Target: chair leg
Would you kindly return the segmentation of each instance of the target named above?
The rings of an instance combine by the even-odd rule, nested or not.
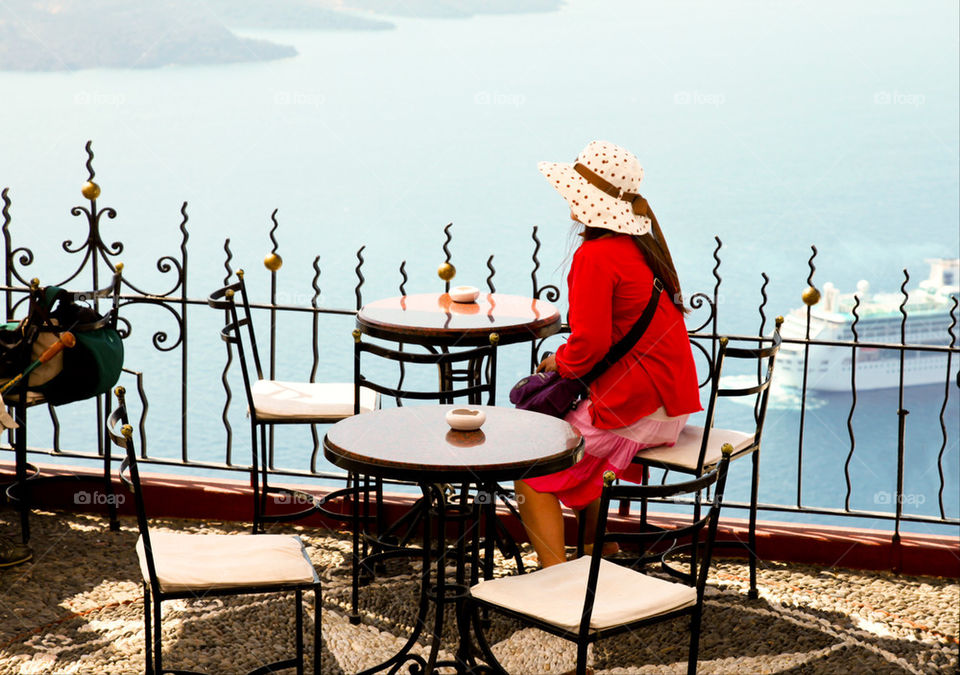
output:
[[[577,654],[576,673],[578,675],[587,675],[588,659],[588,650],[590,642],[578,642]]]
[[[119,531],[120,527],[118,516],[118,512],[117,499],[113,488],[112,475],[112,456],[111,452],[112,444],[108,439],[105,439],[103,445],[104,467],[104,489],[107,496],[107,500],[109,516],[109,527],[111,531]]]
[[[474,514],[468,518],[472,524],[468,530],[467,519],[467,514],[475,513],[470,498],[470,483],[463,483],[459,497],[459,505],[454,507],[453,513],[457,515],[456,519],[457,525],[457,538],[455,547],[457,559],[455,579],[457,584],[466,585],[466,573],[465,566],[468,539],[476,540],[479,534],[474,528],[478,527],[479,519]],[[468,533],[472,533],[473,537],[468,537]],[[476,567],[476,558],[472,567]],[[478,489],[483,489],[478,484]],[[452,498],[450,503],[454,503]]]
[[[357,476],[356,488],[361,491],[357,495],[357,504],[361,503],[361,493],[362,495],[363,513],[362,524],[361,549],[360,553],[362,558],[367,557],[369,548],[368,545],[367,529],[370,522],[371,506],[370,502],[371,498],[370,492],[371,486],[371,476],[365,475],[361,478]]]
[[[313,662],[313,671],[314,675],[320,675],[322,636],[321,620],[322,622],[322,598],[321,587],[318,582],[314,587],[314,609]]]
[[[383,505],[383,478],[378,476],[374,478],[375,484],[375,493],[376,529],[378,536],[386,526]]]
[[[25,388],[21,392],[19,399],[15,405],[16,419],[19,425],[14,434],[15,456],[15,485],[21,530],[21,540],[24,545],[29,544],[30,534],[29,518],[30,510],[30,487],[27,483],[27,443],[26,406],[25,402],[26,394]]]
[[[648,503],[646,498],[642,498],[640,506],[640,523],[642,531],[646,531],[647,527],[648,507]],[[644,463],[642,477],[644,486],[649,484],[649,466]]]
[[[472,619],[474,627],[474,635],[484,661],[487,665],[487,669],[479,668],[475,668],[476,672],[483,673],[492,672],[501,675],[509,675],[497,660],[483,631],[484,620],[482,619],[481,614],[476,605],[468,599],[464,603],[463,612]]]
[[[373,536],[364,537],[363,546],[364,544],[363,556],[368,555],[368,546],[371,552],[380,552],[385,549],[377,545],[386,540],[384,533],[391,527],[387,524],[384,506],[383,492],[383,477],[373,477],[365,475],[364,488],[369,496],[372,490],[374,515],[372,519],[368,517],[364,522],[364,532]],[[373,568],[372,572],[386,573],[386,563],[381,560]]]
[[[145,664],[145,673],[148,675],[153,675],[154,671],[154,666],[152,656],[152,630],[151,617],[152,605],[149,583],[143,582],[144,626]]]
[[[698,562],[700,542],[700,531],[692,538],[694,539],[691,543],[690,571],[692,583],[696,583],[698,572]],[[695,497],[693,521],[698,521],[701,516],[701,506],[702,492],[698,492]]]
[[[297,675],[303,675],[304,671],[304,652],[303,629],[303,609],[302,605],[303,599],[303,595],[302,590],[298,589],[295,592],[295,614],[296,636],[296,669]]]
[[[697,670],[698,660],[699,644],[701,625],[702,599],[701,597],[699,606],[691,617],[690,628],[690,643],[688,659],[688,667],[687,671],[688,675],[695,675]]]
[[[474,657],[472,643],[470,636],[469,621],[469,603],[464,599],[455,603],[455,607],[456,617],[455,622],[458,630],[459,642],[455,658],[457,668],[464,668],[466,672],[471,673],[475,671],[476,663]],[[474,537],[474,541],[477,541],[477,537]],[[472,565],[475,569],[476,564]]]
[[[265,519],[267,511],[268,493],[269,495],[268,476],[269,467],[268,458],[269,446],[267,429],[265,425],[261,427],[259,453],[260,451],[260,511],[261,519],[259,532],[265,532]]]
[[[360,543],[360,526],[361,521],[360,512],[360,478],[358,474],[353,475],[354,484],[358,489],[351,500],[352,510],[352,546],[351,609],[349,620],[351,624],[356,625],[360,623],[359,604],[359,591],[361,558]]]
[[[257,429],[255,424],[251,421],[251,463],[250,478],[253,495],[253,522],[252,533],[257,534],[260,529],[261,524],[260,495],[259,467],[258,454]]]
[[[163,671],[162,662],[162,657],[161,602],[160,598],[156,598],[152,604],[154,619],[153,632],[154,630],[153,641],[155,666],[157,675],[162,675]]]
[[[758,495],[759,469],[759,447],[752,455],[751,501],[750,506],[748,537],[749,552],[750,584],[747,598],[754,599],[758,598],[757,583],[757,553],[756,530]]]

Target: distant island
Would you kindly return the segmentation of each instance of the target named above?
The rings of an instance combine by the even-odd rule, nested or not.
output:
[[[89,68],[153,68],[171,65],[192,65],[271,60],[296,56],[298,51],[292,46],[238,36],[231,29],[387,30],[395,25],[374,15],[443,18],[463,18],[478,14],[555,11],[561,0],[206,0],[203,4],[186,0],[153,0],[146,2],[127,0],[5,0],[0,3],[0,70],[37,71],[73,70]]]

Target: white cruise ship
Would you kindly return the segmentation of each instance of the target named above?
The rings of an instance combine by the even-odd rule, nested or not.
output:
[[[842,294],[830,283],[824,284],[821,300],[810,310],[810,340],[833,341],[853,341],[852,325],[855,317],[852,312],[856,297],[860,298],[856,328],[859,343],[901,344],[902,292],[871,293],[867,281],[859,281],[856,293]],[[927,259],[931,276],[909,292],[904,310],[906,314],[905,345],[950,345],[948,328],[951,324],[950,308],[960,289],[960,259]],[[829,391],[850,391],[853,347],[812,345],[808,349],[807,389]],[[876,389],[899,386],[900,357],[897,349],[858,347],[856,351],[856,390]],[[944,383],[947,377],[947,355],[927,352],[905,351],[903,379],[905,386]],[[779,386],[802,388],[804,369],[804,345],[784,342],[776,360],[775,379]],[[806,307],[790,311],[782,327],[784,338],[805,338],[807,312]],[[951,381],[956,380],[960,359],[954,353],[950,368]],[[960,336],[960,326],[954,326],[954,334]]]

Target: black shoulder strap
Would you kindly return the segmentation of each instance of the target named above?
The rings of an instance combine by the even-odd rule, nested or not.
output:
[[[643,312],[629,332],[611,348],[605,356],[580,380],[586,384],[590,384],[631,350],[649,326],[656,310],[663,286],[659,278],[654,277],[653,289],[651,297]]]

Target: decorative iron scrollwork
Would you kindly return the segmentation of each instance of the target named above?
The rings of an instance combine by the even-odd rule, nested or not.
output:
[[[356,255],[358,262],[355,268],[355,272],[358,279],[355,289],[356,305],[356,309],[359,311],[362,306],[362,300],[361,289],[365,281],[365,278],[362,272],[362,267],[364,263],[364,259],[362,253],[366,247],[365,245],[360,247],[357,252]]]

